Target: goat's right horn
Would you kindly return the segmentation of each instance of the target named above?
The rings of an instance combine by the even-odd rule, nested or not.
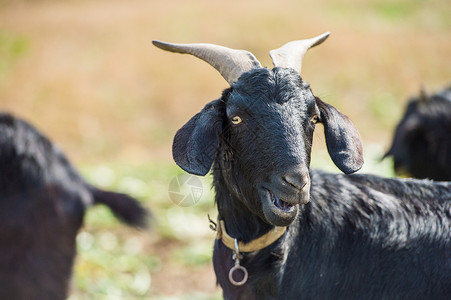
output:
[[[191,44],[174,44],[154,40],[152,43],[159,48],[167,51],[185,54],[191,54],[205,61],[215,68],[224,78],[230,85],[237,81],[241,74],[255,68],[261,68],[262,66],[252,53],[244,50],[238,50],[212,44],[199,43]]]
[[[291,68],[295,70],[299,73],[301,72],[302,60],[307,50],[324,42],[331,33],[327,32],[316,37],[310,39],[300,40],[289,42],[277,49],[270,51],[270,55],[272,60],[275,67]]]

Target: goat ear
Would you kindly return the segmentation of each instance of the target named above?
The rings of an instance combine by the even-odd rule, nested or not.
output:
[[[357,130],[349,118],[332,106],[324,102],[317,98],[316,101],[321,113],[320,119],[324,126],[326,143],[328,151],[335,165],[343,172],[347,174],[353,173],[359,170],[363,164],[363,149],[360,136]]]
[[[178,130],[174,138],[172,150],[175,162],[184,170],[189,173],[202,176],[207,174],[210,169],[214,159],[219,142],[219,136],[223,127],[223,121],[225,110],[225,106],[223,102],[219,100],[214,100],[205,106],[203,110],[190,119],[183,127]]]

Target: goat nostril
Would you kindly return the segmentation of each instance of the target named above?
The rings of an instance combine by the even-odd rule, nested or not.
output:
[[[299,174],[290,174],[282,176],[283,180],[289,184],[293,187],[301,191],[308,182],[308,176],[303,175]]]

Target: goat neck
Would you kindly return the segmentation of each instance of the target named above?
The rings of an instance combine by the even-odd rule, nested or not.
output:
[[[264,248],[258,251],[249,253],[241,253],[242,258],[241,263],[247,270],[249,274],[249,278],[245,284],[240,286],[233,285],[229,280],[229,272],[235,263],[233,259],[233,251],[228,247],[219,238],[215,242],[213,257],[213,263],[218,283],[223,290],[224,299],[244,299],[248,300],[257,299],[264,299],[268,297],[276,297],[277,291],[278,277],[280,273],[279,264],[275,262],[284,260],[284,255],[283,250],[280,244],[284,237],[282,237],[275,242]],[[216,192],[216,201],[218,209],[218,220],[224,221],[227,232],[230,236],[245,243],[252,241],[262,236],[267,233],[275,227],[265,222],[257,215],[252,212],[243,202],[242,195],[234,182],[237,179],[233,177],[231,162],[227,158],[227,151],[220,147],[214,164],[213,175],[214,180],[213,185]],[[264,270],[261,266],[265,266]]]
[[[213,178],[213,183],[216,194],[215,198],[218,209],[218,220],[224,221],[227,232],[230,236],[242,242],[247,243],[265,234],[275,227],[265,222],[248,208],[243,200],[243,195],[239,189],[232,172],[233,164],[230,160],[228,151],[224,149],[218,152],[214,165]]]

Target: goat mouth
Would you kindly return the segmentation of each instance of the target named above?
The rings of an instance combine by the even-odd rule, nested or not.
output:
[[[289,203],[284,201],[279,198],[273,193],[270,191],[268,191],[270,196],[271,201],[275,207],[283,211],[283,212],[290,213],[294,211],[295,209],[295,205]]]
[[[287,226],[293,222],[297,215],[299,210],[299,205],[290,203],[281,199],[274,193],[270,189],[263,188],[260,190],[262,202],[262,210],[265,220],[269,223],[275,226]]]

